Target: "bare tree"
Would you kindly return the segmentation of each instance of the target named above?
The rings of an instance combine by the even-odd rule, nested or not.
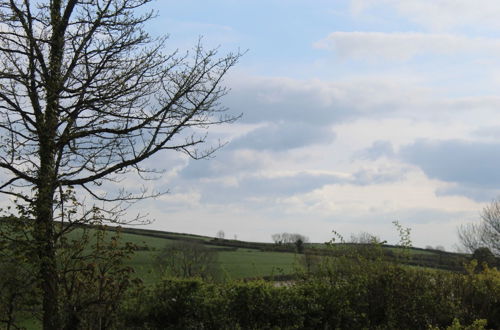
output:
[[[357,234],[351,234],[350,242],[353,243],[361,244],[365,244],[380,243],[381,239],[377,236],[366,232],[361,232]]]
[[[113,196],[96,192],[103,183],[116,182],[121,175],[134,172],[143,177],[152,171],[140,165],[145,160],[163,150],[181,151],[196,159],[206,157],[219,146],[201,150],[197,147],[206,141],[205,129],[213,125],[230,122],[236,118],[227,115],[218,100],[228,91],[221,85],[223,77],[237,61],[241,54],[229,54],[218,58],[216,50],[206,50],[199,44],[189,53],[165,53],[166,38],[152,39],[142,26],[155,15],[151,12],[137,15],[137,10],[153,0],[0,0],[0,167],[4,172],[1,178],[0,191],[16,199],[22,216],[32,224],[32,247],[38,258],[38,269],[43,295],[43,329],[58,329],[62,327],[59,308],[58,266],[56,260],[56,250],[59,239],[76,223],[94,221],[99,211],[99,220],[119,221],[123,209],[116,205],[112,209],[96,206],[68,211],[64,202],[76,199],[75,193],[85,192],[101,202],[131,201],[153,195],[145,192],[134,195],[121,190]],[[70,225],[57,226],[55,220],[63,221]]]
[[[294,244],[301,239],[302,243],[307,243],[309,242],[309,238],[303,235],[296,233],[290,233],[285,232],[281,233],[278,233],[271,235],[272,239],[274,243],[279,245],[282,244]]]
[[[219,230],[216,234],[216,238],[220,239],[224,239],[225,237],[225,232],[223,230]]]
[[[481,213],[479,223],[472,223],[460,226],[458,230],[459,241],[466,250],[471,253],[480,248],[488,248],[495,256],[500,256],[500,199],[491,201],[491,203],[484,207]]]
[[[274,243],[278,245],[283,243],[282,236],[282,234],[278,233],[276,233],[271,236]]]

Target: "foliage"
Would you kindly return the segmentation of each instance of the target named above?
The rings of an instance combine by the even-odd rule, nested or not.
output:
[[[476,320],[469,326],[461,325],[460,321],[456,318],[455,318],[450,326],[446,327],[445,330],[485,330],[487,325],[487,320],[482,319],[478,320]],[[438,327],[431,327],[433,326],[429,327],[429,330],[440,330],[440,328]]]
[[[301,265],[303,269],[306,274],[311,274],[319,272],[319,268],[323,258],[321,255],[319,255],[315,249],[306,249],[301,259],[300,260]]]
[[[140,310],[141,314],[124,318],[125,326],[137,327],[142,324],[151,329],[203,328],[208,329],[435,329],[482,329],[487,327],[500,328],[500,271],[486,267],[478,273],[476,260],[467,265],[467,274],[412,268],[384,260],[381,243],[373,243],[370,248],[363,244],[345,244],[341,235],[335,232],[335,236],[329,244],[332,254],[319,256],[312,248],[304,254],[304,258],[318,257],[317,264],[306,269],[294,281],[277,285],[260,281],[209,284],[200,280],[183,280],[167,279],[155,287],[144,291],[142,297],[137,297],[124,311],[126,316],[130,310]],[[402,229],[402,245],[410,246],[409,230]],[[333,244],[338,239],[342,244]],[[472,326],[461,326],[461,322]]]
[[[0,263],[0,328],[10,329],[14,329],[22,317],[26,314],[36,315],[37,308],[39,304],[36,279],[34,278],[32,270],[29,269],[29,263],[27,263],[25,257],[14,253],[9,256],[2,255]]]
[[[33,269],[36,258],[34,258],[34,247],[27,243],[30,223],[26,218],[5,217],[0,219],[0,324],[2,324],[8,329],[13,328],[17,325],[20,318],[27,313],[37,317],[39,302],[39,282]]]
[[[128,242],[122,242],[119,228],[109,228],[105,226],[95,226],[91,228],[83,227],[79,233],[79,237],[73,239],[63,238],[59,250],[59,256],[58,260],[60,264],[61,309],[64,315],[63,322],[66,329],[104,329],[109,328],[116,323],[117,311],[125,296],[129,291],[141,286],[141,281],[134,277],[134,270],[125,263],[139,247]]]
[[[60,308],[64,316],[61,320],[61,326],[66,329],[101,329],[108,328],[115,324],[117,313],[126,293],[140,286],[141,282],[134,277],[133,269],[126,262],[138,247],[134,244],[122,242],[119,228],[112,228],[101,226],[84,226],[61,238],[57,247],[58,278],[60,287]],[[16,329],[26,318],[36,322],[41,316],[41,297],[40,282],[36,273],[36,259],[31,252],[30,237],[20,237],[21,231],[12,229],[26,223],[21,219],[4,219],[0,228],[3,236],[0,260],[0,321],[8,329]]]
[[[486,273],[456,274],[447,272],[419,270],[379,263],[369,263],[330,273],[330,277],[314,276],[286,285],[279,286],[260,281],[223,283],[215,284],[196,279],[181,280],[166,279],[153,288],[144,290],[141,295],[133,298],[123,311],[124,327],[158,329],[330,329],[429,329],[456,329],[457,322],[474,325],[471,329],[481,329],[487,320],[487,328],[498,328],[500,324],[499,314],[500,302],[500,276],[497,271],[490,270]]]
[[[495,266],[498,264],[497,259],[496,259],[494,254],[486,247],[480,247],[482,248],[477,248],[473,253],[471,257],[478,262],[478,266],[482,271],[484,265],[485,265],[490,267]]]
[[[411,254],[410,250],[412,246],[411,235],[411,228],[407,227],[408,228],[404,228],[399,222],[399,221],[396,220],[392,222],[396,228],[398,232],[399,236],[399,240],[398,247],[399,245],[402,249],[402,254],[401,254],[404,259],[410,259],[411,255]]]

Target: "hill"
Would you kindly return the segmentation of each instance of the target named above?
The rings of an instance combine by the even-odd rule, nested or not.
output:
[[[387,260],[412,266],[438,269],[457,272],[463,272],[463,265],[470,257],[469,255],[414,247],[405,250],[401,246],[343,243],[334,244],[312,243],[304,243],[303,250],[298,253],[295,244],[280,244],[256,242],[251,242],[229,239],[223,239],[186,233],[180,233],[140,228],[120,227],[123,241],[133,243],[141,247],[128,262],[135,270],[138,276],[147,284],[152,284],[159,280],[160,275],[155,264],[155,259],[159,252],[175,242],[184,241],[198,242],[218,252],[218,262],[226,279],[273,278],[280,278],[289,276],[295,273],[297,269],[303,265],[307,256],[314,256],[320,258],[327,256],[337,256],[357,254],[367,258],[383,258]],[[70,236],[78,236],[80,229],[76,229]]]
[[[297,253],[295,244],[277,245],[273,243],[250,242],[235,240],[222,239],[198,235],[137,228],[122,228],[123,239],[147,247],[138,251],[131,261],[137,272],[144,278],[145,282],[150,283],[155,281],[154,258],[160,250],[176,241],[197,241],[208,247],[218,250],[218,260],[227,277],[233,279],[253,278],[260,277],[265,278],[272,277],[277,278],[293,274],[306,255],[314,255],[320,257],[345,255],[354,252],[369,258],[374,255],[374,249],[380,249],[377,256],[387,260],[412,266],[431,268],[457,272],[464,272],[463,264],[471,257],[469,255],[444,251],[414,247],[410,248],[405,251],[401,246],[387,245],[376,246],[368,244],[339,243],[328,246],[324,244],[312,243],[305,243],[303,253]]]

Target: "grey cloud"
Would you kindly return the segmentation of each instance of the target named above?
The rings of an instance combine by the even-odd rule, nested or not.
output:
[[[440,195],[459,195],[468,197],[478,201],[488,200],[496,196],[500,191],[500,143],[474,142],[455,140],[437,141],[421,140],[402,148],[398,156],[406,162],[418,166],[430,178],[456,184],[456,186],[436,191]]]
[[[401,158],[407,162],[418,166],[425,172],[428,177],[437,179],[448,182],[454,182],[478,187],[489,188],[500,187],[500,144],[496,143],[470,142],[458,140],[436,141],[422,140],[402,148],[399,154]]]
[[[381,157],[391,157],[419,167],[429,178],[455,184],[454,186],[438,189],[435,194],[442,196],[449,195],[465,196],[477,201],[487,201],[500,194],[500,143],[463,141],[463,140],[419,140],[411,144],[404,146],[396,154],[391,143],[387,141],[375,141],[372,146],[357,153],[354,158],[361,159],[375,160]],[[486,128],[477,131],[476,136],[490,137],[496,133],[495,128]],[[404,174],[392,173],[394,180],[404,177]],[[368,179],[366,184],[376,183],[376,176]],[[386,173],[384,179],[390,180],[391,173]],[[362,181],[363,175],[358,179]]]
[[[370,147],[363,150],[355,154],[354,158],[357,158],[371,160],[375,160],[385,156],[386,157],[390,157],[394,156],[394,150],[392,144],[388,141],[384,141],[380,140],[374,142]]]
[[[436,196],[464,196],[476,201],[481,202],[487,202],[500,195],[500,189],[488,188],[475,187],[458,185],[458,186],[443,188],[436,191]]]
[[[233,89],[224,99],[224,104],[234,113],[242,113],[241,123],[269,123],[289,125],[296,123],[318,127],[330,126],[360,119],[379,119],[399,117],[426,120],[449,122],[450,118],[456,120],[458,115],[470,114],[472,110],[489,112],[499,108],[500,98],[495,96],[461,97],[462,98],[440,96],[421,85],[422,81],[408,81],[406,76],[397,77],[393,76],[368,76],[336,81],[304,80],[256,77],[240,75],[228,82]]]
[[[239,86],[238,88],[233,88],[232,92],[225,98],[225,103],[230,109],[234,109],[243,113],[242,121],[252,123],[266,122],[293,121],[311,124],[322,125],[326,123],[330,124],[339,118],[344,117],[348,115],[348,110],[320,101],[322,98],[318,89],[314,88],[302,87],[297,84],[276,79],[278,80],[264,80]]]
[[[344,178],[333,175],[323,174],[298,173],[294,175],[275,177],[249,176],[239,180],[237,186],[223,187],[217,186],[217,194],[209,193],[214,187],[204,186],[202,200],[211,203],[220,203],[222,204],[238,202],[247,202],[252,199],[259,198],[265,198],[272,203],[275,198],[281,198],[309,192],[329,184],[340,183],[346,182]]]
[[[221,204],[244,202],[248,202],[254,199],[259,199],[266,198],[271,204],[277,198],[290,197],[294,195],[307,193],[323,187],[327,185],[338,184],[345,184],[362,186],[374,184],[379,184],[401,180],[405,174],[400,172],[377,172],[366,170],[361,170],[349,177],[329,174],[317,174],[304,172],[291,175],[275,177],[266,177],[249,174],[245,176],[238,178],[235,185],[227,186],[223,186],[217,182],[201,182],[197,180],[190,182],[195,185],[202,193],[202,201],[210,203]],[[228,174],[220,172],[221,177]],[[214,173],[207,172],[209,175]]]
[[[500,137],[500,127],[498,126],[489,126],[485,127],[482,127],[475,130],[472,134],[480,138],[490,138],[499,139]]]
[[[213,163],[216,160],[210,159],[208,160],[206,159],[196,161],[190,160],[188,165],[180,171],[180,176],[185,179],[199,179],[205,177],[211,177],[215,174],[214,169]]]
[[[245,174],[259,169],[264,166],[264,160],[254,155],[243,155],[235,151],[226,150],[217,154],[215,158],[198,160],[190,160],[188,165],[180,171],[180,178],[185,179],[194,180],[204,178],[212,178],[226,176],[233,176],[237,174]]]
[[[285,196],[308,192],[322,187],[329,184],[341,182],[344,180],[336,175],[318,174],[300,173],[292,176],[287,176],[270,178],[262,177],[250,177],[246,178],[240,182],[240,186],[244,187],[247,191],[257,195],[259,194],[263,195],[267,194]]]
[[[316,81],[305,81],[281,78],[269,78],[241,77],[241,79],[233,83],[233,88],[230,94],[225,97],[225,103],[233,112],[243,113],[242,122],[252,123],[271,122],[277,123],[282,122],[290,123],[294,122],[317,126],[329,126],[333,124],[364,117],[375,116],[379,118],[396,111],[405,111],[415,105],[408,104],[408,100],[418,100],[419,93],[415,86],[409,86],[390,79],[362,79],[355,81],[332,82]]]
[[[406,175],[405,171],[396,171],[393,169],[388,169],[390,170],[377,172],[375,171],[362,170],[355,173],[349,183],[361,186],[366,186],[376,184],[390,183],[400,181],[404,179]]]
[[[250,149],[279,151],[307,146],[314,144],[330,143],[335,139],[335,135],[329,127],[319,126],[319,127],[303,123],[291,122],[283,122],[278,124],[270,124],[266,126],[258,128],[241,137],[230,142],[228,148],[233,149],[246,148]]]

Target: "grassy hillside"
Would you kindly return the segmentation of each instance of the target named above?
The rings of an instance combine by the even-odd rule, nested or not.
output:
[[[218,260],[226,278],[230,279],[253,278],[293,274],[304,255],[296,253],[294,245],[280,246],[271,243],[249,242],[219,239],[203,236],[135,228],[123,228],[123,239],[149,248],[137,252],[129,263],[135,268],[138,275],[147,283],[153,283],[160,278],[154,264],[155,258],[159,251],[169,244],[180,240],[197,241],[210,248],[219,249]],[[417,248],[410,248],[406,255],[399,246],[385,245],[381,247],[384,258],[414,266],[455,271],[459,272],[463,271],[463,264],[467,259],[466,255],[442,251]],[[322,244],[312,244],[306,245],[306,253],[312,253],[320,256],[336,254],[342,254],[344,250],[355,248],[366,251],[372,249],[371,245],[353,245],[348,244],[336,244],[336,248],[329,248]]]
[[[201,324],[214,321],[213,329],[220,328],[221,324],[248,324],[249,328],[261,323],[264,329],[268,324],[285,325],[292,323],[299,328],[326,328],[325,324],[342,324],[343,320],[357,320],[365,326],[372,324],[415,324],[415,320],[431,320],[429,324],[449,325],[457,315],[461,321],[469,324],[479,318],[487,319],[495,325],[499,324],[494,309],[498,301],[498,272],[494,270],[483,274],[473,270],[463,275],[463,264],[470,256],[442,251],[384,245],[342,243],[338,244],[305,244],[303,253],[297,253],[295,245],[264,243],[219,239],[204,236],[121,227],[121,240],[97,239],[103,232],[87,226],[88,232],[79,227],[65,237],[77,240],[85,232],[92,234],[89,244],[81,245],[85,252],[97,251],[102,260],[114,260],[106,257],[123,249],[116,248],[128,241],[140,247],[126,262],[146,286],[128,296],[120,296],[125,302],[117,320],[131,325],[157,321],[163,324],[174,324],[173,328],[183,328],[183,322],[191,322],[195,316]],[[225,279],[251,279],[260,278],[283,279],[282,275],[294,276],[298,268],[304,266],[306,270],[299,276],[295,275],[293,286],[280,286],[264,281],[217,281],[190,279],[163,278],[156,266],[156,258],[165,247],[182,245],[186,241],[216,252],[217,260]],[[87,297],[94,299],[100,285],[108,283],[108,277],[94,277],[94,265],[84,263],[80,280],[64,282],[83,285],[79,292],[84,302]],[[40,328],[35,316],[21,309],[16,316],[27,329]],[[111,281],[107,289],[113,294],[124,282]],[[309,261],[325,267],[309,268]],[[26,308],[39,308],[27,300]],[[256,316],[251,321],[245,320],[249,313]],[[102,244],[98,250],[92,250],[95,243]],[[345,325],[345,328],[361,328],[356,325]],[[115,273],[115,280],[121,280],[120,273]],[[203,315],[218,315],[215,319],[210,316],[205,320]],[[394,316],[393,320],[385,320],[386,315]],[[284,311],[291,311],[289,315],[280,315]],[[73,252],[72,247],[61,250]],[[250,305],[256,311],[247,311]],[[448,313],[443,320],[443,310]],[[130,269],[120,264],[121,269]],[[428,268],[447,270],[429,270]],[[68,298],[67,303],[74,303]],[[117,286],[111,283],[122,283]]]
[[[134,243],[142,248],[134,254],[128,264],[134,267],[137,275],[147,284],[153,284],[159,280],[160,274],[155,264],[155,259],[159,252],[167,246],[181,240],[202,242],[207,247],[218,250],[218,260],[225,278],[230,279],[255,278],[275,275],[292,274],[299,258],[292,252],[278,252],[264,250],[263,246],[272,246],[272,244],[245,242],[225,240],[218,240],[208,237],[195,235],[130,228],[122,228],[122,241]],[[77,231],[72,235],[78,235]]]
[[[272,243],[250,242],[221,239],[198,235],[162,231],[138,228],[121,228],[123,241],[133,243],[141,247],[127,263],[135,269],[137,275],[147,284],[153,284],[159,280],[160,274],[155,264],[155,259],[159,252],[171,243],[182,241],[192,241],[201,242],[204,246],[214,249],[218,249],[218,262],[226,279],[238,279],[288,275],[293,274],[304,258],[303,254],[298,254],[294,245],[276,245]],[[403,257],[403,253],[401,247],[386,245],[381,247],[384,258],[414,266],[449,270],[461,272],[467,256],[460,254],[441,251],[412,248],[407,251],[410,258]],[[305,244],[305,253],[319,256],[332,255],[341,255],[347,250],[358,249],[362,254],[374,247],[370,245],[354,244],[345,243],[341,244],[334,244],[334,249],[321,243]],[[70,237],[77,237],[82,230],[78,229],[71,233]]]

